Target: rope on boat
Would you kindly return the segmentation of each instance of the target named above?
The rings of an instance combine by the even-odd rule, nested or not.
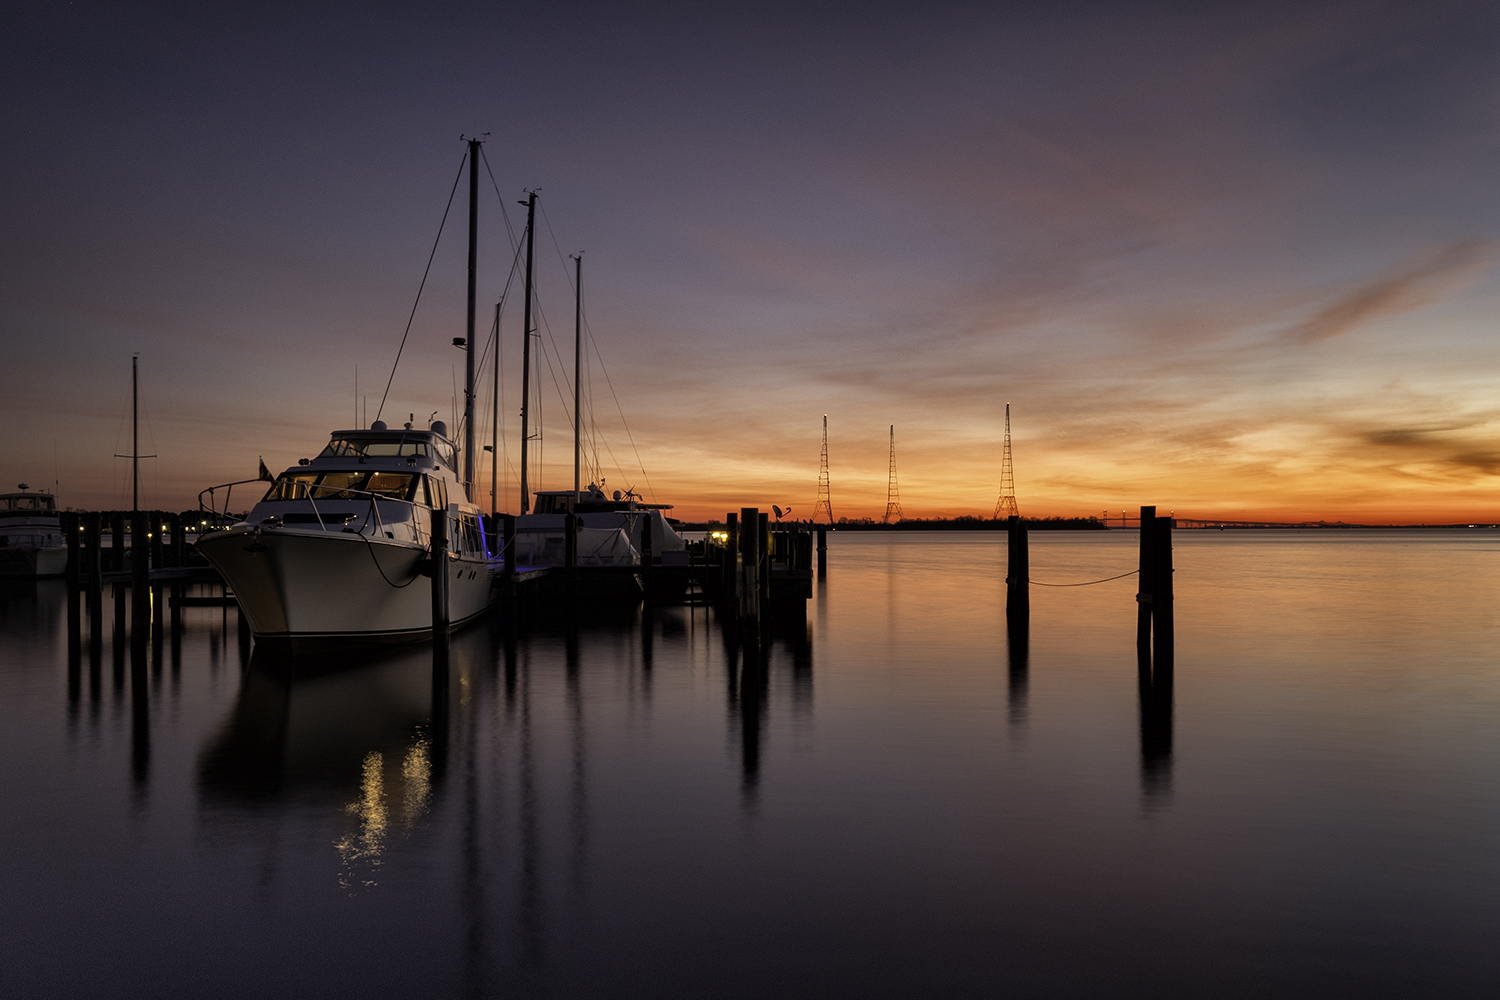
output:
[[[1050,583],[1046,583],[1028,579],[1028,583],[1041,586],[1054,587],[1075,587],[1093,585],[1121,579],[1139,573],[1139,570],[1133,570],[1113,577],[1079,583],[1068,583],[1064,584]]]
[[[468,154],[466,150],[457,174],[432,248],[402,340],[386,387],[377,410],[377,420],[379,420],[404,349],[420,299],[434,259],[435,255],[465,165],[468,161]]]
[[[414,573],[411,579],[402,584],[395,584],[385,575],[384,571],[375,554],[370,538],[361,531],[360,538],[364,541],[375,566],[385,582],[394,589],[403,589],[411,584],[422,575],[419,571]],[[430,547],[427,551],[430,559]]]

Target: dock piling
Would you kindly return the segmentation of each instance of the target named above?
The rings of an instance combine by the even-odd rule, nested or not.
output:
[[[771,564],[773,539],[770,528],[770,514],[762,512],[758,514],[757,527],[758,554],[757,559],[758,605],[762,608],[769,608],[771,591]]]
[[[738,563],[739,541],[739,525],[738,514],[731,512],[726,514],[726,541],[722,552],[723,590],[726,600],[737,602],[739,597],[739,580]]]
[[[449,598],[448,519],[446,510],[436,509],[431,512],[431,623],[434,642],[446,644],[449,637]]]
[[[740,543],[739,550],[741,561],[740,588],[740,615],[744,620],[759,620],[759,585],[758,572],[760,545],[759,535],[759,509],[746,507],[740,510]]]
[[[502,516],[503,534],[503,567],[502,590],[505,597],[512,600],[516,595],[517,570],[516,555],[516,516],[511,514],[506,514]]]
[[[817,573],[820,580],[826,572],[827,560],[827,528],[820,525],[817,529]]]
[[[136,511],[132,514],[130,563],[132,594],[132,638],[135,642],[144,643],[148,637],[151,624],[150,587],[150,543],[148,539],[150,516],[147,512]]]
[[[1007,619],[1029,618],[1029,551],[1027,527],[1023,519],[1015,514],[1008,517],[1008,553],[1006,582],[1007,586]]]

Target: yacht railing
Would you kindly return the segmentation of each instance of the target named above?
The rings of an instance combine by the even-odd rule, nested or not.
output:
[[[199,493],[199,509],[214,529],[226,528],[245,519],[243,515],[232,514],[229,509],[233,487],[254,483],[266,483],[268,488],[283,483],[293,483],[303,495],[284,502],[307,501],[322,531],[328,531],[328,525],[318,507],[318,501],[347,502],[352,499],[368,498],[369,508],[357,532],[363,536],[373,520],[377,531],[384,535],[385,530],[379,503],[401,504],[415,511],[433,509],[414,501],[372,491],[338,487],[323,487],[294,479],[281,477],[275,480],[251,479],[209,487]],[[479,536],[479,550],[487,560],[493,558],[480,514],[460,514],[456,520],[461,525],[467,515],[474,520]],[[431,526],[427,518],[413,516],[409,519],[413,525],[416,543],[430,545]],[[339,496],[316,497],[310,494],[317,489],[336,490]],[[222,511],[216,506],[216,499],[220,490],[224,491]],[[449,532],[451,546],[460,530]],[[351,513],[348,519],[359,516]]]
[[[289,502],[305,501],[309,504],[321,530],[328,530],[323,511],[318,510],[318,501],[346,502],[363,498],[368,498],[370,508],[365,514],[358,533],[364,534],[373,519],[379,532],[384,535],[384,526],[379,509],[379,502],[402,504],[414,511],[430,509],[413,501],[383,493],[347,488],[335,488],[339,496],[314,497],[311,492],[324,487],[282,477],[272,481],[257,478],[209,487],[199,493],[199,512],[207,515],[214,527],[225,527],[244,519],[241,515],[232,514],[229,508],[233,487],[253,483],[268,483],[268,488],[283,483],[293,484],[303,496],[289,498]],[[413,516],[411,520],[419,543],[426,544],[430,528],[425,519]],[[223,510],[218,509],[215,502],[218,490],[224,490]],[[357,514],[350,514],[348,520]]]

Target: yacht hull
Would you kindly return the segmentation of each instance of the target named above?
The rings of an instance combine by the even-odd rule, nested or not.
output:
[[[377,539],[351,532],[239,527],[203,536],[195,548],[218,570],[234,593],[257,641],[303,650],[358,643],[388,643],[418,640],[432,635],[431,579],[422,572],[426,549],[418,544]],[[449,558],[449,622],[456,626],[484,614],[492,601],[491,573],[485,560]]]
[[[28,578],[61,576],[66,572],[67,550],[62,547],[40,547],[20,546],[16,547],[0,547],[0,578]]]

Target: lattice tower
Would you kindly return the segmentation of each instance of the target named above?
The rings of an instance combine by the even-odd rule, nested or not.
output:
[[[890,523],[893,518],[897,521],[903,520],[904,516],[899,498],[894,441],[894,425],[890,427],[890,449],[888,491],[888,500],[884,518],[884,523]]]
[[[1019,512],[1015,492],[1012,461],[1010,422],[1010,406],[1007,402],[1006,407],[1002,470],[1000,490],[993,516],[996,520],[1012,516],[1019,516]]]
[[[826,514],[829,525],[833,523],[833,515],[831,509],[831,501],[829,467],[827,424],[827,418],[826,413],[823,418],[823,431],[817,501],[812,516],[812,520],[816,521],[821,514]]]

